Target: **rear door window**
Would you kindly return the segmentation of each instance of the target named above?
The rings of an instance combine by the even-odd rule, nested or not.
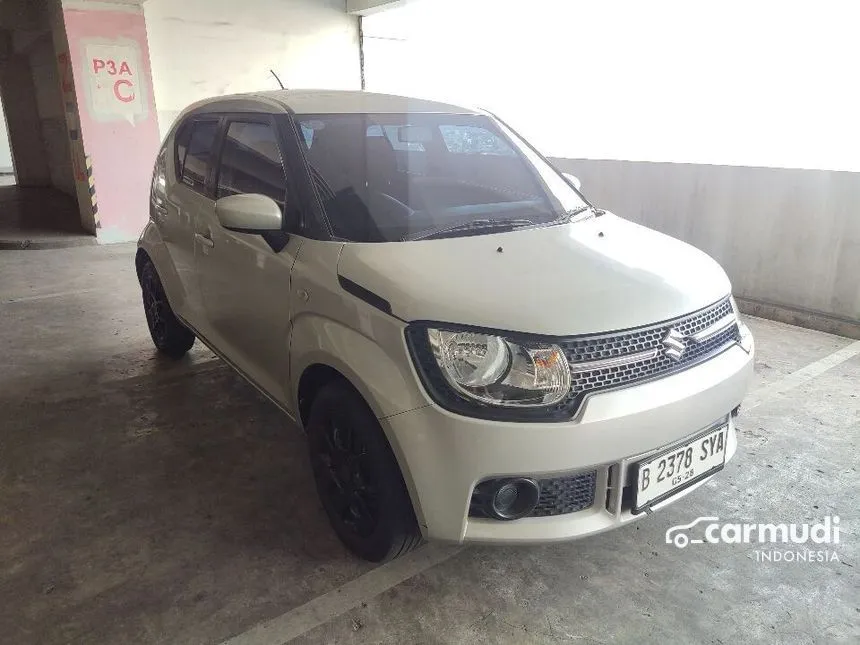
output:
[[[218,120],[200,120],[185,123],[177,136],[176,155],[176,166],[178,179],[184,184],[196,192],[205,193],[205,186],[211,163],[211,155],[218,129]]]

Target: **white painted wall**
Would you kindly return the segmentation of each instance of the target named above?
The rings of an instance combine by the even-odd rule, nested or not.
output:
[[[210,96],[279,88],[269,70],[274,69],[288,88],[308,88],[359,89],[360,76],[357,18],[346,13],[344,0],[185,0],[149,0],[143,5],[146,19],[155,96],[162,136],[166,134],[178,113],[190,103]]]
[[[407,93],[482,106],[494,110],[551,156],[860,171],[860,94],[856,82],[860,48],[860,3],[854,0],[726,0],[717,3],[674,0],[417,0],[410,4],[364,18],[367,89]]]

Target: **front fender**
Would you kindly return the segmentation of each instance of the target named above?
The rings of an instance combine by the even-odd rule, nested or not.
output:
[[[299,411],[298,390],[302,375],[307,368],[319,364],[333,368],[346,378],[368,404],[377,417],[397,460],[420,525],[426,526],[419,496],[416,488],[409,461],[404,454],[401,442],[388,418],[404,412],[429,405],[429,401],[420,386],[405,344],[403,322],[362,304],[364,314],[362,327],[369,335],[355,330],[335,320],[311,313],[299,315],[294,321],[290,343],[292,409]]]
[[[307,368],[316,364],[322,364],[337,370],[357,389],[379,419],[390,416],[430,404],[417,381],[405,343],[402,323],[382,313],[376,314],[367,326],[372,332],[373,338],[332,319],[311,313],[306,313],[294,319],[290,343],[292,409],[298,410],[298,387],[302,375]]]

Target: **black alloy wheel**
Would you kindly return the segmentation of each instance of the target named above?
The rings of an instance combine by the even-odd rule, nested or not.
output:
[[[195,339],[194,334],[179,322],[171,308],[162,284],[154,265],[151,261],[146,261],[141,269],[140,280],[144,310],[148,326],[153,342],[158,350],[173,358],[180,358],[193,346]]]
[[[324,386],[314,398],[306,426],[311,461],[320,500],[334,530],[345,546],[362,558],[376,562],[390,560],[409,551],[420,543],[422,538],[408,493],[398,464],[377,419],[361,396],[344,380],[335,380]]]

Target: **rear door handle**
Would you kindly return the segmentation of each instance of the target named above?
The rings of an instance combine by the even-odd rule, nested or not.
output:
[[[214,248],[214,241],[207,235],[199,233],[195,233],[195,239],[203,246],[207,248]]]

